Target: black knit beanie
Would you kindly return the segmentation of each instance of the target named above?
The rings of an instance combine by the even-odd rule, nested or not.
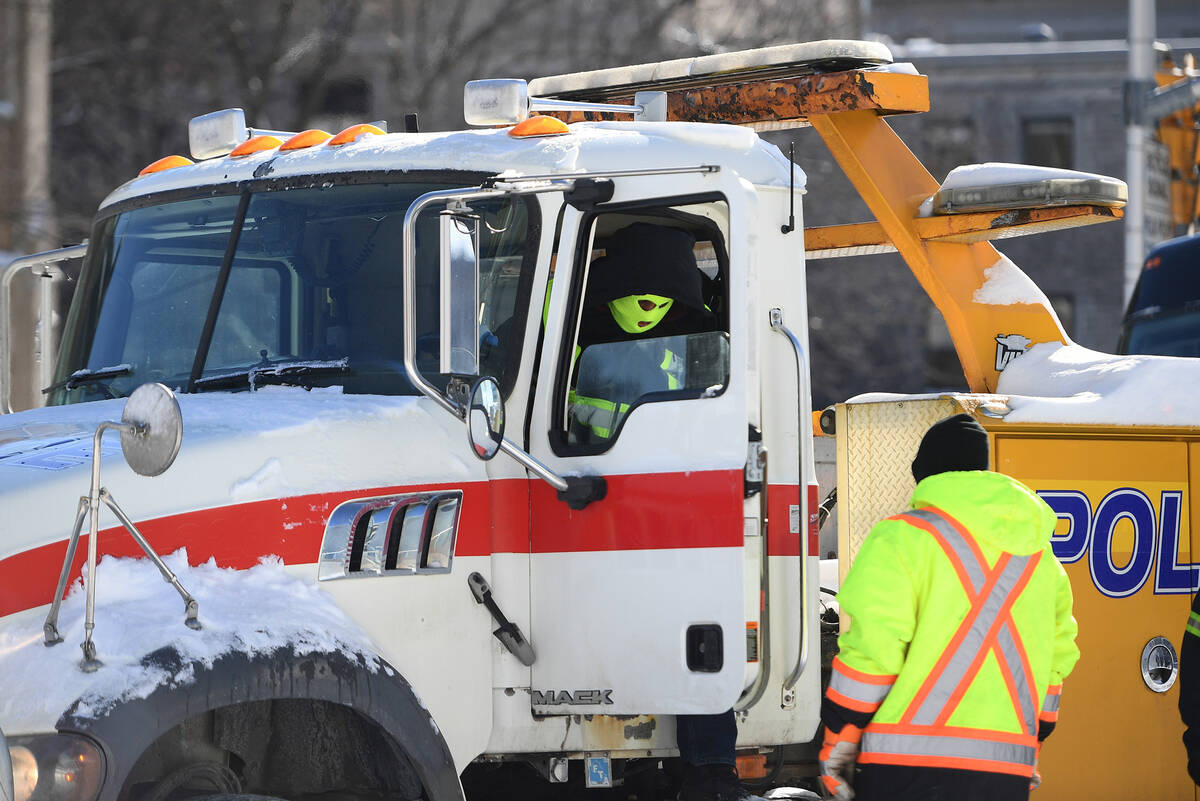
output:
[[[969,414],[961,413],[944,419],[934,424],[925,434],[911,467],[913,476],[918,483],[927,477],[944,472],[982,470],[989,470],[989,444],[986,431]]]

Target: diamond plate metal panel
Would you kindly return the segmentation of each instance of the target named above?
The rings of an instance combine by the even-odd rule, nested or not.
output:
[[[924,433],[934,422],[963,410],[952,397],[837,404],[837,440],[839,579],[844,578],[854,557],[873,525],[880,520],[905,510],[914,485],[910,466]]]

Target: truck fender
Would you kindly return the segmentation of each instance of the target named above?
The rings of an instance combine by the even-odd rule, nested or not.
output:
[[[335,652],[296,653],[291,647],[263,654],[228,653],[207,665],[199,662],[185,663],[170,646],[148,655],[142,663],[166,669],[176,680],[159,686],[144,698],[119,701],[94,717],[85,703],[77,700],[55,725],[60,731],[84,733],[102,744],[108,758],[105,782],[98,801],[115,801],[137,760],[163,733],[186,720],[209,711],[246,702],[291,699],[326,701],[352,708],[383,729],[409,759],[430,801],[463,801],[463,792],[451,753],[434,720],[403,676],[382,658]]]

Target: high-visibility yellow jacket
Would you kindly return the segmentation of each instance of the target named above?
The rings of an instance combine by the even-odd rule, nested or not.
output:
[[[1040,728],[1044,737],[1056,719],[1061,683],[1079,658],[1070,584],[1048,543],[1056,522],[1054,513],[1033,491],[1006,475],[984,471],[935,474],[916,485],[910,512],[879,522],[868,535],[837,595],[842,611],[849,615],[849,628],[842,636],[827,699],[843,709],[870,716],[861,738],[860,763],[958,768],[1029,776],[1033,771]]]

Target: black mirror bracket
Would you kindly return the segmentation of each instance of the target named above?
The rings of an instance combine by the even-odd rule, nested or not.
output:
[[[600,204],[607,203],[612,199],[615,188],[614,182],[609,178],[579,178],[574,181],[571,189],[564,191],[564,200],[577,210],[589,210]]]
[[[447,381],[445,396],[455,407],[460,418],[465,417],[473,384],[462,377],[454,375]]]
[[[557,491],[558,499],[567,503],[570,509],[578,511],[586,508],[590,503],[604,499],[607,494],[607,483],[603,476],[592,475],[584,476],[564,476],[567,485],[567,489]]]

